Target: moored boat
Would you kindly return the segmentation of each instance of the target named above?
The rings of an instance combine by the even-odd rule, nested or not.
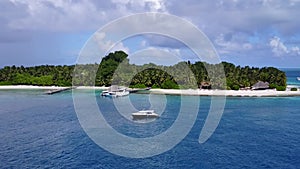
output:
[[[158,114],[153,111],[155,110],[143,110],[133,113],[132,114],[133,119],[137,119],[150,118],[158,118],[159,116]]]
[[[120,97],[129,95],[129,92],[125,87],[111,86],[108,90],[102,91],[101,96],[112,97]]]

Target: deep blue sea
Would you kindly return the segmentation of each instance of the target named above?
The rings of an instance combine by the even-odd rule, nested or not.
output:
[[[187,136],[172,149],[161,154],[146,158],[129,158],[116,155],[100,147],[85,133],[78,120],[75,110],[71,91],[61,93],[53,95],[45,95],[42,90],[0,90],[0,168],[231,168],[275,168],[296,169],[300,167],[300,97],[273,97],[261,98],[227,97],[223,115],[217,128],[211,137],[203,145],[198,142],[199,134],[209,111],[211,101],[211,97],[185,96],[172,96],[141,94],[133,94],[129,96],[133,106],[139,109],[151,107],[150,101],[160,100],[165,101],[164,112],[159,119],[148,123],[136,123],[128,120],[119,114],[113,103],[122,102],[122,98],[113,99],[105,98],[99,96],[100,91],[82,90],[78,93],[84,97],[93,96],[96,92],[96,101],[106,120],[115,130],[131,137],[151,137],[168,130],[176,120],[181,104],[181,100],[189,100],[190,104],[198,100],[200,104],[198,115],[194,124]],[[171,136],[165,141],[172,141],[173,137]],[[148,151],[149,147],[139,147]],[[101,136],[105,137],[105,133]],[[126,109],[126,106],[121,108]]]

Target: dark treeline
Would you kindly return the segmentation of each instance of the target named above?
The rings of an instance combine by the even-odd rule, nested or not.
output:
[[[0,85],[32,85],[49,86],[53,85],[60,86],[72,86],[72,73],[74,69],[74,66],[59,66],[41,65],[43,66],[25,67],[22,66],[18,67],[14,66],[8,67],[10,66],[5,66],[4,68],[0,69]]]
[[[74,65],[70,66],[52,66],[46,65],[30,67],[26,67],[6,66],[0,70],[0,85],[33,85],[48,86],[52,85],[63,86],[71,86],[73,81],[73,85],[91,86],[89,85],[102,86],[109,86],[113,84],[122,85],[141,88],[145,87],[162,88],[198,88],[204,85],[220,89],[232,89],[236,90],[240,88],[250,87],[259,81],[269,82],[271,88],[285,88],[286,84],[286,77],[284,72],[272,67],[257,68],[248,66],[244,67],[236,66],[230,63],[224,62],[215,65],[202,62],[191,63],[189,62],[181,62],[172,66],[159,66],[151,63],[140,66],[129,63],[128,55],[122,51],[117,51],[106,56],[102,59],[101,64],[94,64],[76,65],[76,70]],[[208,76],[213,74],[213,77]]]

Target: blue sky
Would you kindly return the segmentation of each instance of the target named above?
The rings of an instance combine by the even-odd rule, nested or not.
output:
[[[193,23],[208,37],[215,47],[221,59],[238,65],[288,67],[299,68],[300,62],[300,0],[206,0],[81,0],[2,0],[0,4],[0,67],[7,65],[23,65],[27,66],[45,64],[75,64],[80,51],[88,39],[100,28],[114,20],[129,15],[145,12],[159,12],[179,16]],[[181,43],[173,39],[155,35],[148,34],[132,37],[122,41],[113,48],[117,50],[125,50],[136,64],[141,63],[148,59],[142,56],[154,54],[153,58],[161,58],[161,64],[173,63],[176,59],[172,59],[168,54],[175,55],[187,60],[196,60],[192,53]],[[172,60],[173,62],[166,62]]]

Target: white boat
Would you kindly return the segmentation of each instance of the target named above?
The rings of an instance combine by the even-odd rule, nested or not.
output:
[[[157,118],[160,116],[153,111],[155,110],[143,110],[133,113],[132,114],[133,119],[137,119],[150,118]]]
[[[110,91],[112,92],[107,91],[103,91],[101,94],[101,96],[112,97],[120,97],[129,95],[129,91],[123,90],[119,91]]]
[[[129,91],[128,91],[125,89],[121,89],[119,90],[114,92],[110,92],[111,94],[116,96],[117,97],[125,96],[129,95]]]
[[[111,87],[110,89],[102,92],[101,95],[101,96],[114,97],[120,97],[129,95],[129,91],[125,88],[118,88],[120,87],[115,88]]]
[[[101,96],[110,96],[110,92],[108,91],[102,91]]]
[[[300,81],[300,77],[297,77],[297,80]]]

